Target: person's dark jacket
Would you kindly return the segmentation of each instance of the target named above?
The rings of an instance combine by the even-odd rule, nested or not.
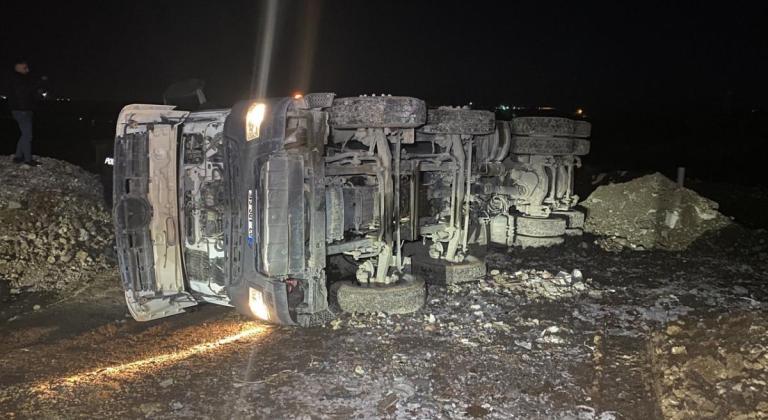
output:
[[[40,82],[36,82],[30,74],[23,75],[15,71],[13,71],[8,78],[8,86],[6,90],[8,97],[8,108],[11,110],[20,110],[29,111],[34,110],[37,100],[37,91],[40,86]]]

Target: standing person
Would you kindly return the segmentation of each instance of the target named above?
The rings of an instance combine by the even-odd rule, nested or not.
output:
[[[21,134],[18,141],[16,151],[13,160],[16,163],[21,163],[31,166],[40,166],[39,162],[33,159],[31,148],[33,136],[33,116],[37,98],[37,92],[40,82],[35,82],[30,74],[30,69],[26,60],[17,60],[14,65],[14,70],[11,75],[9,80],[8,105],[13,117],[16,121],[19,127]]]

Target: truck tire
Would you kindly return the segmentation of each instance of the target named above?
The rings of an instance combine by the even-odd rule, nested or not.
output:
[[[560,237],[532,237],[520,235],[516,235],[514,242],[514,245],[524,248],[538,248],[556,246],[564,243],[564,238]]]
[[[574,139],[566,137],[540,136],[521,136],[513,135],[511,141],[510,152],[514,154],[527,155],[569,155],[574,154]]]
[[[335,282],[331,288],[331,293],[335,298],[335,302],[342,311],[353,313],[370,313],[383,312],[389,314],[403,314],[415,312],[424,305],[426,297],[426,289],[424,280],[420,277],[406,274],[400,282],[389,285],[373,286],[361,285],[348,281]]]
[[[573,137],[582,138],[589,138],[591,135],[591,123],[586,121],[578,120],[575,121]]]
[[[561,218],[537,218],[522,216],[516,216],[516,234],[532,237],[558,237],[564,235],[565,233],[567,223],[565,219]]]
[[[586,139],[580,138],[573,138],[573,154],[581,156],[589,154],[590,149],[590,141]]]
[[[337,128],[413,128],[423,126],[426,120],[426,103],[419,99],[408,97],[386,96],[361,96],[335,99],[330,109],[330,125]]]
[[[458,108],[443,107],[435,109],[428,110],[427,123],[422,129],[425,133],[436,134],[484,135],[493,133],[495,129],[495,117],[493,113],[489,111]]]
[[[566,220],[566,228],[568,229],[583,228],[585,220],[585,213],[579,210],[571,209],[573,210],[555,211],[551,212],[550,215],[551,216],[562,218]]]
[[[520,136],[544,136],[567,137],[574,137],[585,138],[590,136],[591,132],[591,124],[586,121],[578,121],[562,117],[553,117],[531,116],[513,118],[511,122],[512,134]]]

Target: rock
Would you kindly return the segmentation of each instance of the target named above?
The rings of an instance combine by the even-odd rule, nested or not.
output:
[[[355,374],[362,376],[365,374],[365,370],[360,365],[356,365],[354,369]]]
[[[82,264],[84,264],[85,263],[87,258],[88,258],[88,253],[84,251],[80,250],[82,251],[78,251],[75,255],[75,258]]]
[[[402,400],[406,400],[415,394],[416,391],[415,388],[411,382],[404,378],[399,378],[393,386],[392,389]]]
[[[174,381],[174,379],[172,378],[168,378],[158,383],[160,387],[165,388],[169,387],[169,386],[173,385]]]
[[[526,349],[527,350],[531,350],[532,348],[532,343],[529,341],[527,341],[515,340],[515,345]]]
[[[682,355],[687,354],[687,350],[686,347],[681,345],[682,346],[673,346],[671,349],[671,353],[674,355]]]
[[[666,329],[666,334],[672,336],[676,336],[682,332],[682,328],[676,325],[669,325]]]
[[[163,410],[163,406],[159,403],[141,403],[138,408],[145,416],[150,416]]]
[[[37,304],[35,304],[32,309],[35,311],[39,311],[41,309],[41,305]]]
[[[399,397],[393,393],[388,393],[377,405],[377,407],[380,412],[386,414],[390,414],[394,413],[396,406],[397,402],[399,401]]]
[[[500,273],[501,272],[497,269],[493,269],[490,271],[490,275],[495,276],[499,275]]]
[[[726,370],[722,363],[710,356],[704,356],[693,359],[687,363],[688,370],[689,369],[697,374],[708,383],[711,385],[722,379],[725,379],[726,375]]]
[[[741,286],[735,285],[732,289],[735,294],[740,295],[744,295],[748,294],[748,290],[745,288]]]

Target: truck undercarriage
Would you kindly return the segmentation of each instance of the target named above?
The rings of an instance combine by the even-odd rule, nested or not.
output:
[[[310,94],[303,97],[241,102],[231,109],[188,113],[166,107],[134,105],[125,108],[118,121],[115,162],[115,218],[121,267],[128,304],[136,319],[151,319],[176,313],[199,301],[230,305],[249,315],[284,324],[314,325],[329,320],[335,311],[405,313],[422,307],[426,294],[425,282],[441,284],[471,280],[486,273],[482,259],[472,255],[473,247],[494,244],[505,246],[549,246],[563,241],[562,236],[580,234],[585,215],[575,208],[579,198],[573,194],[574,172],[589,149],[590,123],[568,118],[545,116],[516,117],[509,121],[496,121],[492,112],[462,108],[442,107],[428,110],[424,101],[410,97],[370,96],[335,98],[333,94]],[[327,260],[337,254],[356,264],[354,278],[326,279]],[[175,179],[155,163],[163,148],[177,174]],[[169,251],[175,258],[173,281],[159,279],[168,277]],[[125,223],[133,212],[139,214],[132,223]],[[130,181],[140,186],[125,190]]]

